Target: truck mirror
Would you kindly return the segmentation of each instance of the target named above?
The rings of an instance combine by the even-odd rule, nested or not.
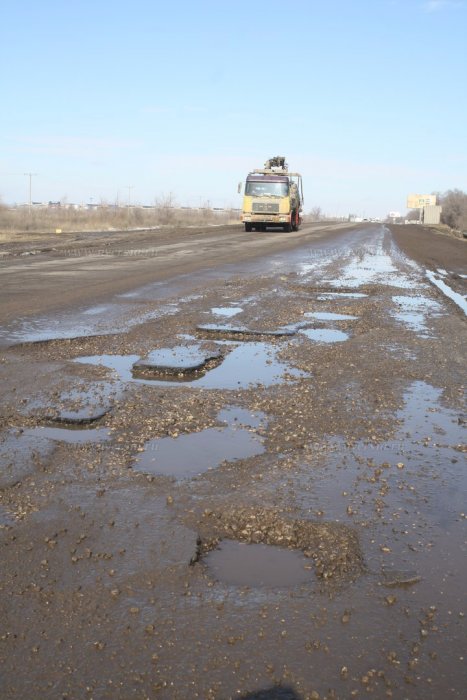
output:
[[[238,185],[238,190],[237,190],[240,195],[241,192],[242,182],[239,182]]]

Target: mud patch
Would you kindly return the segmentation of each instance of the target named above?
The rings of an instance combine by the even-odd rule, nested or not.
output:
[[[4,435],[0,444],[0,490],[14,486],[43,466],[44,460],[50,456],[54,448],[53,443],[45,439],[37,439],[36,437],[25,435],[20,431],[10,431]]]
[[[269,330],[251,329],[241,326],[236,327],[228,324],[223,325],[211,324],[203,324],[197,326],[196,330],[200,333],[218,336],[227,339],[232,338],[239,339],[267,337],[273,337],[277,338],[284,337],[291,337],[297,332],[289,328],[285,328],[273,330]]]
[[[241,508],[237,509],[232,508],[221,512],[206,510],[198,526],[199,530],[198,551],[193,563],[218,546],[219,542],[225,539],[240,542],[278,546],[302,551],[305,557],[313,560],[316,576],[323,582],[342,582],[354,579],[361,575],[365,568],[356,531],[345,525],[332,522],[317,522],[301,519],[287,519],[274,510]]]
[[[267,588],[279,588],[290,587],[312,583],[314,579],[310,562],[304,555],[295,551],[263,544],[250,544],[242,543],[231,540],[224,540],[204,557],[203,561],[209,572],[216,580],[229,585]]]
[[[88,388],[77,388],[60,394],[57,403],[45,417],[46,420],[55,423],[61,423],[71,425],[83,426],[95,423],[100,420],[112,410],[113,404],[113,400],[116,394],[116,389],[112,384],[104,382],[91,384]]]

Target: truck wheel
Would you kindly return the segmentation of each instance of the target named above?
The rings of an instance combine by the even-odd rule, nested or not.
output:
[[[252,230],[252,224],[250,223],[245,223],[245,232],[251,232]]]
[[[283,230],[287,233],[291,232],[293,229],[293,227],[291,223],[289,223],[283,226]]]
[[[298,218],[296,212],[293,212],[292,219],[292,231],[298,231],[299,226],[298,223]]]

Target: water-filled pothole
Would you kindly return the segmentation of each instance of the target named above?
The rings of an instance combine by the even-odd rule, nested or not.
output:
[[[240,428],[235,429],[228,428],[209,428],[196,433],[179,435],[177,438],[167,437],[152,440],[146,443],[144,451],[136,459],[133,465],[134,470],[148,474],[171,476],[177,478],[188,478],[217,467],[226,462],[230,462],[255,456],[264,452],[264,448],[260,437],[246,429]]]
[[[209,552],[203,557],[203,561],[210,573],[216,580],[229,585],[268,588],[290,587],[313,583],[314,577],[311,561],[300,552],[264,544],[248,544],[230,540],[222,540],[216,549]]]
[[[312,341],[323,343],[333,343],[346,341],[349,337],[348,333],[338,330],[323,328],[313,328],[311,329],[303,329],[298,331]]]
[[[358,316],[346,314],[342,314],[330,312],[307,312],[303,315],[307,318],[313,318],[318,320],[329,321],[350,320],[357,320]]]
[[[304,373],[281,362],[276,357],[278,349],[266,343],[258,342],[228,344],[231,348],[224,358],[222,363],[199,378],[195,376],[189,384],[198,388],[219,389],[246,389],[252,386],[260,384],[265,387],[283,382],[288,377],[293,379],[303,377]],[[136,355],[99,355],[76,358],[76,362],[87,364],[100,365],[110,368],[118,374],[120,380],[124,382],[133,381],[150,385],[166,385],[180,386],[180,382],[175,382],[170,380],[134,378],[132,374],[132,366],[140,357]]]
[[[23,430],[23,435],[30,437],[43,438],[59,442],[64,442],[74,444],[94,443],[106,441],[110,438],[110,430],[88,429],[78,429],[54,427],[46,427],[38,426],[33,428],[27,428]]]
[[[290,328],[281,328],[274,330],[251,329],[244,326],[235,326],[228,324],[202,324],[197,326],[197,330],[198,332],[225,338],[242,336],[247,337],[289,337],[295,335],[296,331]]]
[[[239,314],[239,313],[243,312],[243,308],[239,307],[215,307],[211,309],[211,314],[222,317],[232,317]]]
[[[322,301],[334,300],[345,299],[359,299],[367,297],[368,295],[364,293],[350,292],[325,292],[327,293],[322,293],[317,296],[317,300]]]

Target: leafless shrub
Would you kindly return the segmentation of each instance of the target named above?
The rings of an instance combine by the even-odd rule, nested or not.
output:
[[[174,197],[171,193],[158,199],[153,207],[130,206],[118,207],[103,203],[92,208],[74,208],[65,206],[47,207],[23,207],[9,208],[0,203],[0,231],[35,233],[53,232],[59,229],[65,232],[76,231],[118,230],[136,228],[153,228],[161,226],[198,226],[220,224],[240,223],[240,214],[236,210],[213,210],[209,208],[183,208],[176,206]]]
[[[467,230],[467,194],[459,189],[453,189],[455,190],[450,190],[439,196],[439,202],[442,207],[441,221],[452,229],[459,230]]]

